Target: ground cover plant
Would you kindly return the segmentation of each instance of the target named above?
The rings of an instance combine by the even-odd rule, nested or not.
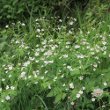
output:
[[[32,15],[24,21],[23,20],[19,21],[12,22],[8,24],[4,27],[4,24],[0,29],[0,91],[0,110],[109,110],[110,108],[110,31],[110,14],[108,9],[109,5],[107,2],[101,3],[97,0],[97,2],[93,1],[88,4],[88,8],[82,12],[79,7],[74,7],[76,8],[76,12],[74,16],[51,16],[51,14],[48,16],[41,16],[36,17]]]

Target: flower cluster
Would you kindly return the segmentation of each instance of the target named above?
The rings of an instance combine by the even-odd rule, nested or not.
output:
[[[104,34],[100,35],[101,34],[92,35],[95,30],[92,27],[91,32],[84,33],[80,30],[79,35],[74,35],[74,30],[73,26],[77,20],[74,18],[70,18],[68,21],[67,26],[62,24],[62,20],[60,18],[58,21],[60,24],[55,27],[42,27],[42,22],[45,18],[35,19],[35,34],[33,38],[27,38],[27,34],[25,38],[18,37],[20,38],[12,38],[10,44],[11,52],[7,50],[3,53],[3,57],[1,57],[1,62],[3,62],[3,65],[0,64],[0,92],[1,97],[0,98],[0,103],[10,102],[17,94],[19,90],[19,85],[22,89],[26,83],[27,88],[35,84],[36,92],[39,87],[39,92],[44,90],[44,91],[48,90],[52,94],[53,97],[57,97],[60,93],[61,95],[60,101],[68,96],[72,97],[70,104],[74,105],[75,101],[84,96],[85,91],[92,91],[92,101],[94,102],[96,98],[100,97],[104,93],[103,88],[110,84],[109,79],[109,71],[105,72],[105,73],[101,70],[105,68],[103,67],[104,59],[110,59],[108,36]],[[24,29],[25,23],[19,23]],[[45,25],[48,24],[49,20],[46,20]],[[93,89],[99,87],[102,89]],[[10,28],[7,25],[6,28]],[[20,82],[22,83],[21,86]],[[54,33],[57,32],[59,33]]]

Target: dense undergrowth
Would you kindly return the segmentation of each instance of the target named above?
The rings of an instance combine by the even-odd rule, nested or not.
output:
[[[14,23],[9,18],[5,18],[11,22],[4,27],[4,24],[0,29],[0,110],[109,110],[110,108],[110,30],[110,14],[108,9],[109,5],[107,2],[101,3],[97,0],[97,3],[95,0],[87,4],[86,10],[81,11],[79,7],[74,8],[75,12],[74,16],[66,16],[66,14],[61,16],[54,16],[51,14],[43,16],[36,17],[31,13],[29,17],[24,22],[21,17],[21,21],[17,21],[17,17]],[[45,11],[50,11],[46,7]]]

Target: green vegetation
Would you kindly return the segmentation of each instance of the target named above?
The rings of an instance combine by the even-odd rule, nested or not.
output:
[[[25,1],[25,0],[18,1],[18,0],[12,1],[14,0],[5,1],[7,0],[0,0],[2,1],[0,13],[1,14],[0,19],[1,26],[0,29],[0,110],[109,110],[110,108],[110,30],[110,23],[109,0],[104,1],[94,0],[85,1],[81,0],[77,1],[67,0],[56,0],[50,1],[32,0]],[[59,11],[55,8],[59,5]]]

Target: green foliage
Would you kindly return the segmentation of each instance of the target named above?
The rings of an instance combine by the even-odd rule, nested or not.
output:
[[[44,1],[38,0],[13,0],[15,1],[11,0],[7,1],[8,0],[1,0],[0,7],[1,11],[0,9],[0,21],[2,24],[12,21],[20,20],[24,20],[30,17],[31,16],[38,16],[38,17],[43,15],[46,16],[47,14],[50,15],[58,15],[62,17],[67,16],[71,14],[72,15],[74,15],[75,11],[75,8],[78,7],[81,9],[79,10],[84,10],[84,9],[87,5],[88,3],[89,5],[89,0],[74,0],[76,1],[72,0],[52,0],[54,1],[48,0]]]

